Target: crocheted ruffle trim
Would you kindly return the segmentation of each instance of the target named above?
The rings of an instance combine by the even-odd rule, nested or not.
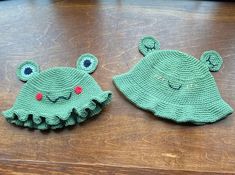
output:
[[[110,91],[106,91],[101,94],[92,98],[88,103],[81,106],[74,107],[63,114],[59,114],[51,115],[47,114],[39,115],[32,111],[27,111],[23,109],[14,109],[12,108],[8,110],[3,112],[3,115],[9,123],[12,123],[16,125],[31,128],[43,130],[52,129],[62,128],[70,125],[74,125],[78,123],[78,124],[96,115],[101,112],[103,107],[107,105],[111,100],[112,96],[112,94]]]
[[[191,123],[197,125],[201,125],[215,122],[224,118],[233,112],[233,109],[225,102],[221,99],[212,103],[196,105],[181,105],[169,103],[155,97],[135,83],[127,72],[126,74],[119,75],[114,77],[113,80],[117,88],[133,103],[138,107],[142,109],[150,111],[156,116],[161,118],[168,119],[174,121],[178,123]]]

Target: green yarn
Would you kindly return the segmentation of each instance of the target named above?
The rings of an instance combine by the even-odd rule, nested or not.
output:
[[[76,65],[77,68],[87,72],[87,73],[91,73],[94,72],[97,67],[98,63],[98,60],[94,55],[88,53],[81,55],[78,59]]]
[[[210,71],[215,71],[213,72],[219,71],[223,63],[223,62],[222,58],[219,53],[213,50],[209,50],[211,51],[207,51],[203,53],[200,59],[200,60],[203,64],[207,65]]]
[[[156,116],[163,118],[172,120],[179,123],[184,122],[190,122],[198,125],[215,122],[225,117],[233,112],[233,109],[222,99],[220,95],[214,79],[208,69],[209,64],[204,64],[204,56],[201,61],[188,54],[175,50],[155,50],[146,55],[143,59],[128,72],[114,77],[113,79],[116,86],[130,101],[140,108],[150,111]],[[221,57],[212,56],[216,59],[220,59]],[[207,52],[213,54],[216,52]],[[142,49],[140,46],[140,53]],[[218,63],[222,63],[220,60]]]
[[[48,129],[54,129],[66,127],[66,126],[78,124],[100,113],[104,107],[111,101],[112,93],[109,91],[103,91],[94,79],[88,73],[77,68],[63,67],[56,67],[44,71],[40,73],[32,73],[31,77],[23,86],[13,106],[8,110],[3,112],[3,115],[6,119],[9,122],[19,126],[43,130]],[[21,65],[32,63],[27,61]],[[19,68],[17,72],[21,69]]]
[[[146,36],[142,38],[139,43],[139,51],[144,55],[146,55],[153,51],[161,49],[160,48],[160,42],[157,40],[152,36]]]
[[[35,74],[40,72],[40,69],[38,64],[33,61],[29,60],[27,61],[26,61],[18,66],[16,73],[17,77],[21,80],[23,81],[27,81],[32,75],[36,75]]]

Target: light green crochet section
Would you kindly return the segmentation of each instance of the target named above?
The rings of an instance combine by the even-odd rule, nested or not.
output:
[[[22,88],[18,96],[14,105],[9,110],[2,112],[7,121],[16,125],[26,127],[43,130],[50,129],[54,129],[66,127],[66,126],[78,124],[100,113],[105,106],[111,101],[112,93],[109,91],[103,91],[91,75],[84,71],[79,68],[59,67],[55,67],[42,72],[34,74],[34,71]],[[31,62],[26,61],[25,65],[29,66]],[[31,72],[28,68],[27,73]],[[26,67],[21,66],[23,70]]]
[[[232,113],[233,109],[222,99],[214,79],[209,70],[214,71],[210,67],[211,65],[204,62],[205,57],[203,55],[201,61],[188,54],[175,50],[156,50],[150,52],[136,65],[128,72],[114,77],[113,79],[116,86],[132,103],[141,108],[152,112],[156,116],[163,118],[172,120],[178,123],[187,122],[199,125],[208,123],[212,123],[221,119]],[[213,57],[214,61],[213,63],[217,64],[221,63],[217,68],[218,69],[221,67],[222,63],[219,56],[213,51],[211,51],[206,53],[206,58],[208,58],[208,54],[212,54],[211,58]]]

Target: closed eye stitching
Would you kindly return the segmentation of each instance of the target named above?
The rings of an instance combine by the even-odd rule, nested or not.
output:
[[[59,99],[62,99],[69,100],[71,97],[72,94],[71,91],[68,97],[61,96],[57,98],[54,100],[50,99],[49,96],[46,96],[48,100],[52,102],[52,103],[56,103]]]
[[[149,47],[145,45],[145,46],[148,52],[150,50],[151,51],[155,49],[156,49],[156,42],[154,42],[154,46],[153,47]]]
[[[211,59],[211,57],[210,55],[206,61],[209,62],[210,66],[211,64],[213,69],[215,66],[218,66],[218,64],[213,64],[210,59]]]
[[[168,82],[169,87],[170,87],[175,90],[179,90],[182,86],[182,84],[177,88],[172,86],[170,83],[169,79]]]

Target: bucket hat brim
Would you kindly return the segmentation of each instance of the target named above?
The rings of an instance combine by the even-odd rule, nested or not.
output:
[[[226,117],[234,111],[222,98],[219,100],[205,104],[195,105],[182,105],[166,102],[154,96],[149,93],[135,82],[133,78],[131,73],[126,73],[121,75],[115,76],[113,79],[114,83],[119,90],[133,103],[138,107],[142,109],[147,110],[151,112],[156,116],[162,118],[172,120],[178,123],[192,123],[196,125],[202,125],[208,123],[213,123]]]

